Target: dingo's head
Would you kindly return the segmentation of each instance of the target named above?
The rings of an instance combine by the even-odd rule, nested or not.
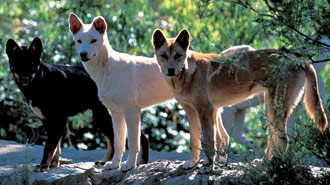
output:
[[[27,86],[31,84],[34,80],[35,79],[40,68],[40,64],[41,64],[40,58],[42,53],[42,43],[41,41],[38,37],[34,38],[34,39],[29,46],[19,46],[13,39],[9,39],[6,44],[6,52],[8,56],[9,59],[10,69],[14,76],[15,81],[18,85]]]
[[[169,77],[173,77],[177,76],[184,67],[184,64],[186,60],[187,56],[187,51],[190,43],[189,38],[189,33],[186,29],[182,30],[176,38],[166,38],[160,29],[155,30],[155,31],[153,35],[153,43],[157,60],[159,64],[164,75]]]
[[[107,41],[107,34],[106,36],[107,25],[104,18],[102,16],[96,17],[94,19],[91,24],[83,24],[79,17],[73,13],[71,13],[69,17],[69,27],[71,32],[73,36],[76,47],[77,50],[80,57],[83,62],[86,62],[92,59],[97,56],[98,56],[100,50],[99,50],[103,45],[105,40],[106,43]]]

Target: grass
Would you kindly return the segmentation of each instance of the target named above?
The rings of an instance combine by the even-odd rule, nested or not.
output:
[[[247,184],[262,184],[266,185],[270,184],[275,185],[292,185],[290,184],[299,185],[311,185],[311,184],[315,185],[330,184],[330,173],[328,172],[322,173],[316,176],[314,176],[311,169],[303,159],[297,158],[292,153],[288,152],[278,157],[275,157],[271,160],[265,160],[264,162],[257,165],[249,164],[244,170],[245,176],[249,183]]]
[[[29,157],[29,148],[28,141],[25,146],[24,164],[23,165],[21,175],[21,182],[23,185],[27,185],[29,184],[30,176],[30,168],[29,166],[31,165],[31,161]]]

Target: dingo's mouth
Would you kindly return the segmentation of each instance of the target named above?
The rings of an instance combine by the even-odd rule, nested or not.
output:
[[[85,62],[89,61],[91,59],[85,58],[81,58],[82,61]]]

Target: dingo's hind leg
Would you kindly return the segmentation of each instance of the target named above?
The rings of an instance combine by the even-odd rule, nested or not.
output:
[[[228,146],[229,142],[229,136],[226,130],[223,125],[221,112],[220,109],[216,109],[218,110],[214,111],[214,117],[216,133],[216,142],[217,150],[220,154],[220,161],[222,162],[226,162],[227,160],[227,154],[226,150]]]
[[[266,154],[270,160],[274,155],[283,154],[287,150],[288,146],[288,140],[287,129],[286,125],[289,117],[293,109],[297,104],[300,100],[303,92],[304,82],[304,77],[303,73],[291,73],[286,75],[288,76],[276,86],[267,90],[265,94],[265,105],[269,123],[268,122],[269,132],[268,141],[267,145]]]

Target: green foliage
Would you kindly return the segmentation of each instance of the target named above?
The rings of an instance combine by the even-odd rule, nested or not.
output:
[[[249,0],[245,1],[237,0],[237,3],[245,7],[255,13],[257,22],[261,25],[265,33],[279,40],[280,42],[279,48],[283,50],[311,60],[315,59],[322,52],[319,47],[330,47],[329,45],[320,43],[319,40],[325,37],[330,37],[329,33],[330,27],[330,20],[326,18],[329,14],[330,10],[330,6],[329,1],[321,0],[317,1],[309,0],[302,1],[298,0],[283,0],[279,1],[265,0],[261,1],[255,0]]]
[[[330,175],[328,172],[322,174],[314,177],[312,172],[309,166],[305,164],[303,164],[307,161],[301,158],[298,159],[293,157],[292,153],[288,152],[284,155],[279,157],[274,158],[268,162],[267,159],[264,163],[250,164],[245,168],[243,170],[245,174],[250,180],[249,184],[282,185],[289,185],[293,184],[297,185],[324,184],[328,184]],[[242,183],[246,184],[245,182]]]
[[[303,112],[301,117],[297,119],[296,123],[300,123],[296,125],[295,131],[296,130],[297,131],[295,136],[290,138],[291,139],[290,144],[292,144],[293,145],[289,148],[292,152],[297,151],[299,152],[295,152],[295,156],[302,156],[306,155],[306,154],[315,156],[320,159],[324,160],[329,166],[330,162],[330,153],[327,151],[330,151],[330,133],[329,129],[322,133],[315,127],[313,121],[305,114]]]
[[[183,111],[181,106],[177,104],[167,103],[167,106],[159,106],[155,107],[143,112],[141,118],[142,125],[142,129],[149,137],[150,145],[152,149],[159,151],[175,151],[182,152],[189,151],[190,143],[190,136],[187,132],[189,131],[189,127],[186,119],[185,112]]]

